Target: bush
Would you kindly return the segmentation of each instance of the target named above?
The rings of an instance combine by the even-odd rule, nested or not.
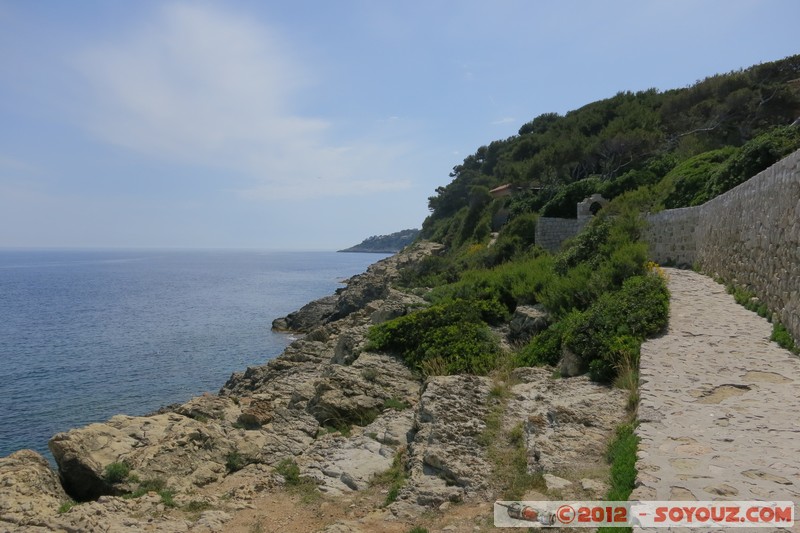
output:
[[[122,482],[127,478],[130,472],[130,466],[123,462],[115,462],[106,466],[104,472],[104,478],[106,482],[113,484]]]
[[[532,304],[538,302],[541,294],[551,282],[554,276],[551,256],[544,254],[536,257],[509,262],[490,269],[470,270],[463,273],[459,281],[435,288],[428,297],[434,303],[443,303],[457,299],[498,301],[504,305],[508,312],[512,312],[518,304]],[[502,314],[495,316],[498,324],[509,317]]]
[[[705,184],[703,192],[696,197],[695,202],[702,203],[719,195],[742,183],[773,164],[800,147],[800,128],[785,126],[775,128],[751,140],[742,146],[733,156],[726,160]]]
[[[611,382],[616,375],[621,361],[633,358],[638,360],[638,349],[643,339],[660,331],[666,326],[669,312],[669,295],[664,280],[656,275],[635,276],[625,281],[619,291],[604,294],[585,312],[579,315],[574,315],[570,324],[566,327],[562,339],[563,345],[579,356],[590,371],[592,379],[603,382]]]
[[[242,469],[247,463],[242,455],[238,451],[234,450],[226,454],[226,468],[229,473],[233,473]]]
[[[574,311],[568,315],[531,339],[529,343],[516,354],[515,362],[519,366],[531,366],[556,365],[560,360],[562,353],[562,340],[566,331],[570,330],[575,322],[581,319],[582,313],[578,311]]]
[[[493,368],[499,348],[485,322],[496,323],[508,314],[505,308],[495,300],[464,300],[458,299],[423,309],[370,328],[367,336],[369,343],[367,349],[396,352],[413,369],[422,370],[424,361],[439,358],[443,360],[447,373],[464,373],[484,374]]]
[[[275,467],[276,470],[280,475],[284,477],[285,481],[288,485],[297,485],[301,482],[299,466],[294,460],[287,458],[280,461]]]
[[[800,347],[797,346],[792,336],[783,324],[776,321],[773,325],[773,331],[769,340],[776,342],[779,346],[796,354],[800,354]]]

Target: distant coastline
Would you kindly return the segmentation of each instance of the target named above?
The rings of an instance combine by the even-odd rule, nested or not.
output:
[[[357,245],[338,251],[340,252],[379,253],[389,254],[398,252],[416,240],[419,234],[419,229],[407,229],[387,235],[369,237]]]

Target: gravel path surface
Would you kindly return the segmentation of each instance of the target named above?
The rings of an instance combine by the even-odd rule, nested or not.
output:
[[[637,463],[637,486],[630,500],[761,500],[794,501],[798,513],[800,497],[800,359],[769,340],[772,327],[766,320],[738,305],[722,286],[709,278],[691,271],[665,269],[670,278],[671,304],[669,327],[665,335],[644,343],[641,352],[639,426],[636,433],[641,437]]]

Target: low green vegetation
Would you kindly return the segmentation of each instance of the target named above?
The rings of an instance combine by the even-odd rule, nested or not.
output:
[[[788,350],[795,354],[800,354],[800,347],[795,342],[792,336],[783,324],[776,322],[773,325],[773,331],[770,339],[783,348]]]
[[[489,409],[484,420],[485,426],[477,438],[478,443],[485,448],[493,469],[495,484],[502,500],[520,500],[530,489],[547,490],[542,473],[529,473],[528,468],[528,452],[526,444],[523,424],[519,423],[508,430],[503,427],[503,418],[507,404],[511,396],[511,387],[517,383],[511,372],[511,366],[502,365],[493,375],[494,383],[489,393]]]
[[[79,504],[76,501],[72,500],[69,501],[64,503],[58,508],[58,512],[59,514],[63,514],[68,512],[74,507]]]
[[[737,303],[773,323],[773,329],[770,340],[775,342],[781,347],[790,351],[795,354],[800,354],[800,349],[791,334],[783,324],[773,319],[772,314],[767,306],[752,292],[732,284],[727,284],[726,287],[727,292],[732,295]]]
[[[130,466],[124,462],[115,462],[107,465],[104,470],[104,478],[106,482],[113,484],[125,481],[130,472]]]
[[[636,461],[636,454],[639,438],[634,434],[635,427],[629,423],[618,426],[614,440],[610,443],[605,457],[611,466],[610,488],[606,496],[606,501],[627,501],[634,487],[636,475],[635,465]],[[631,528],[618,528],[602,527],[597,530],[603,533],[613,531],[631,531]]]
[[[496,300],[466,300],[456,299],[419,310],[373,327],[368,332],[368,350],[384,350],[398,353],[410,367],[427,375],[443,371],[448,374],[461,373],[485,374],[493,368],[494,361],[499,352],[499,346],[488,327],[488,323],[499,323],[507,317],[508,310]]]
[[[402,400],[393,397],[384,401],[383,409],[393,409],[399,411],[401,411],[409,408],[410,406],[408,403]]]
[[[289,491],[300,495],[301,499],[304,503],[310,503],[319,499],[320,495],[316,484],[312,478],[305,476],[301,476],[299,467],[293,459],[287,458],[281,461],[275,466],[275,470],[284,478],[285,484]]]
[[[391,467],[386,471],[373,477],[371,481],[371,486],[382,486],[386,487],[388,491],[383,505],[388,505],[397,500],[399,493],[407,479],[407,474],[405,469],[406,451],[405,447],[399,447],[395,454]]]
[[[201,500],[192,500],[183,507],[184,510],[191,513],[198,513],[202,512],[211,508],[212,506],[209,502]]]
[[[174,500],[174,490],[168,488],[164,479],[160,478],[150,478],[139,482],[137,489],[130,493],[123,495],[123,498],[129,499],[133,499],[141,497],[150,492],[156,492],[159,496],[163,504],[168,507],[176,507],[176,504]]]
[[[749,310],[757,313],[758,315],[771,321],[771,315],[767,306],[758,299],[756,295],[752,292],[735,285],[729,284],[726,287],[726,291],[733,296],[736,302]]]
[[[238,452],[238,451],[234,450],[226,454],[226,461],[225,466],[228,473],[233,473],[242,469],[247,463],[244,457]]]
[[[478,268],[473,265],[462,273],[457,281],[439,284],[427,293],[431,306],[371,328],[368,334],[369,349],[395,352],[411,367],[425,375],[464,373],[486,374],[497,368],[501,350],[490,328],[507,322],[518,305],[541,304],[550,313],[551,325],[520,348],[513,359],[515,366],[556,365],[566,351],[571,352],[594,380],[612,384],[623,368],[632,373],[638,365],[639,346],[643,340],[664,328],[668,317],[669,296],[664,278],[646,262],[646,247],[640,240],[642,223],[635,211],[621,199],[608,206],[610,216],[599,216],[558,254],[553,256],[535,248],[511,261],[492,267]],[[453,263],[470,261],[454,252]]]

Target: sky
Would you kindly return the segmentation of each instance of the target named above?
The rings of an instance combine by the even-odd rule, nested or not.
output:
[[[516,134],[520,126],[544,112],[564,113],[621,91],[686,87],[703,78],[800,53],[798,0],[291,0],[165,1],[139,0],[0,0],[0,248],[102,247],[149,248],[237,248],[335,251],[368,237],[420,226],[427,213],[427,198],[450,181],[449,172],[479,147]]]

